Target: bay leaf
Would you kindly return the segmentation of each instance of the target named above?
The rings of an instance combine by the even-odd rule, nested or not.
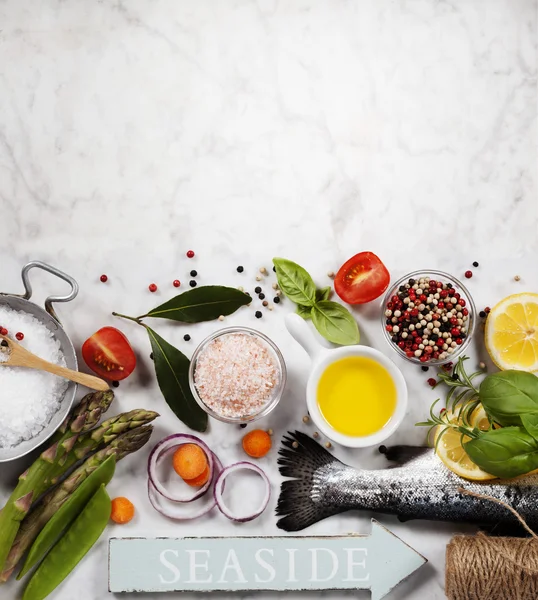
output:
[[[197,323],[216,319],[222,315],[230,315],[242,306],[249,304],[253,300],[250,296],[235,288],[223,286],[200,286],[178,295],[158,306],[139,318],[150,317],[167,319],[187,323]]]
[[[190,428],[200,432],[206,431],[208,423],[208,417],[204,410],[199,406],[191,392],[189,384],[189,371],[190,361],[184,354],[161,337],[153,330],[145,325],[151,343],[154,363],[158,384],[168,405],[177,417]]]

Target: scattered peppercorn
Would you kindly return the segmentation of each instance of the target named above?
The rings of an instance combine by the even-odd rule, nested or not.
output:
[[[151,283],[148,287],[149,291],[153,293],[157,291],[157,285],[155,283]]]
[[[268,274],[267,273],[267,269],[264,267],[260,267],[259,272],[263,274],[264,275]]]
[[[277,290],[279,286],[278,285],[277,283],[273,283],[272,286],[273,289],[276,290]]]
[[[266,307],[268,306],[268,301],[266,300],[265,299],[262,303],[263,306]]]
[[[189,283],[190,287],[196,287],[197,283],[195,280],[190,280]]]
[[[260,300],[264,300],[265,298],[265,294],[261,293],[260,292],[258,296]]]
[[[521,279],[519,275],[515,275],[514,278],[515,281],[520,281],[520,279]]]
[[[238,266],[236,270],[240,273],[244,272],[244,267],[240,265],[241,266]]]
[[[332,448],[332,443],[328,441],[325,443],[325,447],[328,449]]]
[[[475,261],[471,264],[473,264],[473,268],[474,266],[475,268],[479,266],[479,263],[476,261]]]
[[[21,332],[17,332],[15,335],[16,339],[20,341],[22,341],[24,338],[24,334]]]
[[[196,277],[198,274],[196,270],[191,270],[190,272],[190,276],[192,277]]]
[[[280,298],[277,296],[276,296],[273,298],[273,302],[276,304],[280,303]]]
[[[257,286],[254,291],[255,291],[256,294],[258,294],[262,292],[262,288],[259,286]]]
[[[281,290],[278,290],[275,292],[276,296],[281,296],[282,293]]]
[[[305,423],[305,424],[309,422],[310,421],[310,417],[308,415],[304,415],[302,419],[303,423]]]
[[[116,388],[119,387],[120,384],[119,381],[112,381],[112,386]]]
[[[276,268],[274,265],[272,268],[273,272],[276,272]]]
[[[225,317],[222,315],[221,314],[218,318],[219,321],[223,321]]]
[[[424,365],[422,366],[421,367],[422,371],[427,372],[429,369],[429,367]]]
[[[274,432],[273,429],[268,429],[267,431],[268,435],[272,436]]]
[[[191,340],[191,336],[189,334],[185,334],[183,337],[183,338],[185,341],[189,341]]]
[[[151,360],[154,360],[154,356],[153,353],[149,353],[151,354],[149,356]]]
[[[100,281],[104,283],[106,283],[108,280],[108,276],[106,274],[102,274],[100,277]]]
[[[482,310],[482,311],[479,312],[479,316],[482,318],[485,318],[486,316],[486,312]]]
[[[258,318],[258,319],[262,317],[262,312],[260,311],[256,311],[255,313],[255,317]]]
[[[486,369],[486,364],[484,362],[480,362],[479,364],[479,368],[483,370]]]
[[[9,344],[6,340],[2,340],[0,343],[0,346],[4,347],[8,347],[9,345]]]
[[[472,271],[468,270],[469,271],[466,271],[464,275],[468,279],[472,278],[473,274]]]
[[[256,276],[255,280],[259,282],[260,281],[263,279],[259,276]]]
[[[292,444],[293,449],[294,448],[298,448],[299,447],[299,443],[296,441],[295,440]]]
[[[247,427],[247,424],[246,423],[242,423],[241,425],[240,423],[240,428],[243,429]]]
[[[436,384],[437,383],[435,379],[433,378],[429,378],[427,381],[428,385],[431,385],[429,386],[434,387]]]
[[[335,277],[335,273],[333,271],[329,271],[327,274],[327,275],[329,278],[333,278]]]
[[[491,309],[491,308],[487,306],[487,308],[486,306],[484,310],[486,314],[486,315],[490,313]]]
[[[319,434],[316,430],[314,433],[313,431],[313,437],[317,439],[318,437],[319,439]]]
[[[186,256],[189,258],[193,258],[195,255],[194,251],[190,250],[188,252],[187,250]]]
[[[181,286],[180,280],[177,280],[177,279],[173,281],[173,286],[177,288]]]

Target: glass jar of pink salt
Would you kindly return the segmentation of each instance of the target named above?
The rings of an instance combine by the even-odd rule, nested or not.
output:
[[[198,404],[211,416],[219,420],[230,423],[247,423],[263,417],[273,410],[281,398],[286,382],[286,366],[280,350],[268,337],[257,331],[246,327],[231,327],[220,330],[206,338],[196,349],[191,360],[189,375],[190,388]]]

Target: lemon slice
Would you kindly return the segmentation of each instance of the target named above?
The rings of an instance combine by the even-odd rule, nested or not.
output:
[[[437,445],[436,453],[448,469],[460,476],[469,480],[478,481],[483,481],[496,479],[496,477],[480,469],[469,457],[462,446],[462,442],[468,441],[470,438],[466,436],[462,437],[461,433],[454,429],[450,428],[445,431],[437,443],[437,439],[445,427],[439,424],[435,431],[435,441]],[[469,421],[472,426],[476,426],[486,429],[490,426],[483,408],[479,407],[474,411]],[[448,418],[452,423],[456,420],[449,413]]]
[[[497,304],[490,312],[487,318],[485,332],[485,345],[492,360],[500,370],[515,369],[534,373],[538,371],[538,293],[522,293],[509,296]]]

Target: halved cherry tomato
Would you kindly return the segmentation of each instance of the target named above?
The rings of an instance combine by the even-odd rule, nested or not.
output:
[[[349,259],[339,270],[335,278],[335,290],[339,297],[345,302],[351,304],[360,304],[368,302],[380,296],[387,288],[390,281],[390,276],[388,270],[380,259],[373,252],[361,252]]]
[[[136,365],[136,357],[128,340],[124,334],[116,328],[110,327],[103,327],[86,340],[82,347],[82,354],[85,361],[89,368],[102,377],[114,381],[123,380],[131,374]]]

